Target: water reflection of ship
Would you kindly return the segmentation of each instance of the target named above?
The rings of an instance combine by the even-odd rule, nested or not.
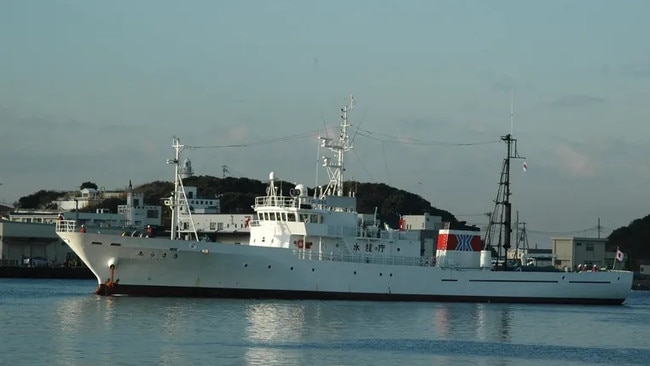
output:
[[[113,298],[107,297],[100,299],[94,297],[83,296],[79,297],[73,297],[60,302],[54,311],[52,311],[51,318],[59,326],[52,327],[51,340],[55,348],[59,353],[71,355],[76,353],[79,349],[78,338],[79,334],[84,334],[94,330],[104,328],[110,325],[114,320],[116,311],[115,305],[119,298]],[[100,344],[98,348],[106,347],[98,353],[109,355],[114,351],[109,344]],[[104,361],[100,359],[96,362],[101,363]],[[112,361],[108,358],[107,362]]]
[[[305,304],[301,303],[274,303],[256,302],[247,306],[246,313],[248,320],[248,325],[245,331],[245,337],[254,345],[264,345],[281,339],[288,342],[296,342],[301,340],[303,336],[305,318]],[[283,348],[276,347],[254,346],[247,349],[245,356],[248,364],[281,364],[285,357]]]
[[[256,342],[263,341],[263,342],[275,340],[281,338],[290,341],[295,341],[300,340],[302,331],[304,328],[304,304],[288,303],[262,303],[254,303],[248,306],[246,312],[248,320],[248,326],[246,330],[246,334],[249,340]]]
[[[485,342],[498,341],[509,341],[511,336],[511,329],[512,311],[508,305],[496,304],[471,304],[449,303],[435,307],[433,325],[435,330],[441,339],[465,339],[470,338]]]

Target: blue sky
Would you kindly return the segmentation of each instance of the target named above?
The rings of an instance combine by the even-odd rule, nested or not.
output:
[[[40,189],[71,190],[88,179],[107,189],[122,189],[131,179],[135,185],[172,178],[165,160],[171,156],[171,138],[176,134],[186,145],[205,146],[244,144],[243,148],[186,150],[197,174],[220,176],[224,164],[234,176],[266,179],[271,169],[281,179],[315,185],[317,134],[305,135],[338,124],[339,109],[353,93],[357,102],[350,122],[359,129],[353,152],[348,155],[348,178],[366,182],[382,182],[414,193],[472,223],[482,224],[495,196],[505,147],[498,138],[510,131],[510,99],[514,95],[514,134],[530,169],[524,174],[519,160],[513,170],[513,202],[530,232],[530,242],[544,244],[552,235],[593,235],[599,216],[604,234],[650,213],[649,117],[650,113],[650,44],[649,1],[562,1],[302,1],[32,1],[0,0],[0,201],[13,202]],[[278,143],[254,144],[277,137]],[[326,173],[321,169],[319,183],[324,183]],[[492,143],[458,146],[474,142]]]

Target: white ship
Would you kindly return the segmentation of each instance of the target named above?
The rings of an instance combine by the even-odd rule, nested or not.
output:
[[[344,153],[352,148],[348,130],[348,114],[352,107],[352,102],[343,109],[338,139],[321,138],[321,146],[334,152],[336,158],[323,161],[330,179],[328,185],[310,197],[305,186],[299,183],[284,196],[271,172],[266,196],[256,198],[254,208],[256,215],[250,222],[250,243],[243,245],[198,240],[192,219],[187,203],[179,171],[180,154],[184,147],[178,139],[174,139],[175,158],[167,161],[175,166],[175,191],[166,203],[173,210],[170,238],[80,233],[74,221],[66,220],[57,223],[56,232],[88,266],[98,279],[97,294],[110,295],[312,299],[549,303],[590,304],[622,304],[630,292],[633,274],[628,271],[573,272],[521,271],[493,268],[491,252],[485,248],[477,231],[440,230],[435,255],[425,256],[421,253],[434,253],[433,248],[425,249],[417,231],[394,230],[374,222],[365,222],[356,211],[356,200],[353,194],[344,194]]]

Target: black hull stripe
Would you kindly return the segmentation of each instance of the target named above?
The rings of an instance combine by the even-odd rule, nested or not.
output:
[[[471,279],[467,281],[470,282],[480,282],[501,283],[559,283],[559,281],[553,280],[497,280],[473,280]]]
[[[122,295],[156,297],[207,297],[230,298],[265,299],[318,300],[348,300],[371,301],[410,301],[443,302],[499,303],[564,304],[605,305],[621,305],[626,298],[597,299],[593,298],[564,298],[473,296],[420,295],[404,294],[393,294],[387,293],[379,294],[332,292],[299,291],[215,288],[181,287],[155,286],[143,286],[125,285],[121,284],[110,290],[101,284],[96,293],[103,295]]]

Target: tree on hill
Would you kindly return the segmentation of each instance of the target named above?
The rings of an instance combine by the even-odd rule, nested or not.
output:
[[[465,228],[463,224],[447,211],[434,207],[420,196],[380,183],[362,183],[351,181],[344,183],[344,193],[353,192],[357,200],[357,211],[361,213],[374,213],[377,208],[378,219],[387,223],[392,227],[397,227],[400,215],[418,215],[426,213],[436,216],[441,216],[443,221],[451,223],[452,227]],[[221,178],[210,176],[194,176],[184,180],[183,185],[197,187],[199,197],[213,198],[219,198],[222,213],[251,213],[256,197],[266,195],[267,183],[247,178],[235,178],[231,177]],[[165,199],[169,198],[173,190],[173,184],[165,181],[154,181],[134,188],[135,192],[144,193],[144,203],[150,205],[163,205]],[[21,198],[21,207],[28,208],[35,208],[39,205],[51,202],[65,193],[52,191],[40,191],[33,195]],[[112,212],[116,212],[118,204],[123,204],[127,201],[123,199],[108,199],[97,205],[86,209],[91,211],[97,208],[108,208]],[[283,195],[287,195],[294,184],[284,181],[277,181],[276,185]],[[169,221],[170,216],[170,209],[162,209],[163,220]],[[309,195],[313,195],[314,189],[308,189]]]
[[[357,210],[362,213],[373,213],[377,207],[378,219],[394,227],[398,227],[399,215],[417,215],[427,213],[437,216],[441,216],[443,221],[450,222],[452,226],[461,228],[464,226],[451,213],[434,207],[427,201],[418,195],[395,188],[382,183],[362,183],[352,181],[344,183],[344,192],[354,192],[357,199]],[[247,178],[236,178],[230,177],[222,178],[211,176],[193,176],[183,180],[183,185],[197,187],[199,197],[219,198],[222,213],[252,213],[255,197],[266,194],[267,183]],[[157,181],[136,187],[134,191],[145,193],[145,203],[155,205],[162,204],[163,199],[168,198],[173,190],[173,183]],[[283,195],[287,195],[294,184],[286,181],[277,181],[276,185]],[[169,210],[163,210],[163,218],[169,217]],[[313,189],[308,189],[309,195],[313,195]]]
[[[88,182],[83,182],[80,186],[80,190],[87,188],[97,190],[98,188],[97,184],[93,183],[94,182],[86,181]]]
[[[97,204],[87,206],[78,210],[81,212],[94,212],[98,209],[108,209],[112,213],[118,213],[118,205],[126,204],[126,199],[118,197],[111,197],[104,200]]]
[[[640,264],[646,263],[650,258],[650,215],[641,218],[633,221],[627,226],[619,228],[615,230],[609,235],[606,246],[608,251],[614,251],[618,248],[627,255],[626,261],[629,267],[637,271]]]
[[[379,218],[383,221],[388,223],[392,227],[397,227],[400,215],[418,215],[426,213],[436,216],[441,216],[443,222],[450,222],[453,226],[458,227],[460,223],[452,214],[447,211],[433,207],[428,201],[424,200],[421,196],[392,187],[382,183],[371,183],[345,182],[344,187],[345,192],[351,191],[356,192],[357,204],[357,208],[358,212],[367,213],[372,213],[377,208]]]
[[[42,190],[30,195],[22,197],[13,205],[17,208],[28,209],[55,209],[56,205],[52,202],[57,200],[56,199],[65,195],[65,192],[49,190]]]

